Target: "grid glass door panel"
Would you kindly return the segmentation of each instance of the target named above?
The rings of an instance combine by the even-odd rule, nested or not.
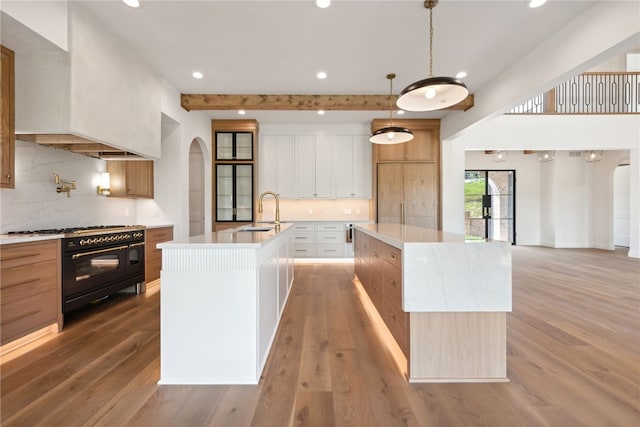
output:
[[[216,167],[216,221],[220,222],[225,221],[243,221],[241,222],[253,221],[253,165],[218,164]]]
[[[253,156],[253,132],[216,132],[215,137],[215,146],[216,160],[252,160]]]
[[[233,157],[233,133],[228,132],[217,132],[216,135],[216,159],[231,160]]]
[[[487,238],[493,240],[508,241],[515,245],[515,171],[511,170],[492,171],[488,170],[467,170],[465,174],[465,234],[471,238]]]
[[[236,160],[252,160],[252,133],[248,132],[242,133],[236,133]]]

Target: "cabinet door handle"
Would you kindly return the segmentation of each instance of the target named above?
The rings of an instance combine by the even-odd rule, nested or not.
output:
[[[390,256],[392,260],[395,260],[393,261],[397,260],[397,256],[395,254],[391,254],[391,256]]]
[[[390,279],[390,282],[393,287],[396,287],[396,281],[394,279]]]
[[[11,179],[12,175],[10,174],[6,174],[5,177],[7,179]]]

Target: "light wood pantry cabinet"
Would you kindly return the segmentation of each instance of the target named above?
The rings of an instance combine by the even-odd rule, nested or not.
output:
[[[154,162],[150,160],[134,161],[125,161],[115,160],[113,161],[107,161],[107,171],[110,175],[110,181],[111,189],[109,197],[147,198],[154,199]]]
[[[335,177],[335,194],[336,198],[354,198],[367,199],[371,197],[371,144],[368,139],[368,136],[360,135],[337,135],[335,138],[334,153]]]
[[[160,278],[160,273],[162,265],[162,251],[156,247],[158,243],[166,242],[173,240],[173,226],[165,226],[167,227],[149,228],[145,230],[145,282],[148,284]]]
[[[52,325],[57,325],[56,332],[62,329],[61,288],[60,239],[44,241],[3,245],[0,248],[0,293],[1,297],[0,322],[0,336],[2,345]]]
[[[432,163],[379,163],[377,180],[378,184],[378,223],[398,223],[436,229],[438,228],[438,185],[437,166]]]
[[[253,222],[256,205],[256,190],[258,186],[258,123],[254,120],[212,120],[212,134],[214,143],[213,168],[213,205],[214,219],[213,230],[217,231],[227,228],[235,227],[241,224]]]
[[[14,52],[4,46],[0,46],[1,51],[0,102],[1,107],[0,136],[1,140],[0,159],[0,188],[15,188],[15,183],[14,159],[15,157],[15,137],[14,130],[15,126],[14,69]]]
[[[414,133],[414,139],[406,143],[389,145],[373,144],[373,188],[375,215],[377,222],[399,223],[437,229],[441,227],[440,210],[440,153],[439,120],[422,119],[394,120],[394,125],[408,128]],[[372,130],[385,126],[389,122],[384,120],[373,120]]]
[[[266,135],[261,137],[260,142],[260,157],[259,161],[260,169],[260,191],[275,191],[282,198],[295,198],[296,195],[294,166],[295,162],[295,137],[292,135]]]

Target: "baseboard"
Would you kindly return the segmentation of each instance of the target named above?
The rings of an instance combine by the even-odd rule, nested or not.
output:
[[[629,250],[628,252],[628,256],[634,258],[640,258],[640,251],[633,251]]]

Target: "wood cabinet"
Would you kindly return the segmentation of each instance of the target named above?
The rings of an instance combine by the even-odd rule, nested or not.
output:
[[[367,199],[371,197],[371,145],[367,136],[349,135],[338,135],[335,140],[334,153],[335,177],[335,194],[336,198],[354,198]]]
[[[406,224],[435,229],[440,228],[440,161],[439,120],[409,120],[394,121],[394,125],[410,128],[414,135],[414,139],[406,143],[389,145],[374,144],[373,160],[374,170],[373,176],[375,217],[379,223],[389,222]],[[388,121],[380,120],[373,120],[371,129],[377,129],[386,125]]]
[[[378,205],[378,223],[395,223],[411,225],[434,229],[438,229],[438,185],[437,166],[432,163],[378,163],[377,170],[378,195],[377,199]]]
[[[117,160],[115,161],[107,161],[107,171],[110,175],[110,197],[147,198],[154,199],[154,162],[149,160],[141,161],[123,161]]]
[[[214,143],[212,186],[214,194],[212,198],[213,212],[213,230],[218,231],[226,228],[230,228],[253,221],[257,202],[256,191],[258,187],[258,122],[254,120],[212,120],[212,135]]]
[[[14,63],[14,52],[4,46],[0,46],[1,51],[0,100],[1,109],[0,114],[1,118],[0,123],[0,188],[15,188],[15,152],[15,132]]]
[[[160,278],[160,273],[162,265],[162,251],[155,246],[159,243],[173,240],[173,229],[172,225],[167,227],[151,228],[145,230],[145,281],[147,284]]]
[[[0,322],[0,336],[2,345],[12,341],[50,325],[57,324],[58,331],[62,328],[61,289],[60,239],[46,241],[5,245],[1,246],[0,265],[0,293],[1,297]]]
[[[293,135],[267,135],[262,137],[260,142],[261,146],[259,163],[260,167],[260,191],[275,191],[282,198],[295,198],[295,178],[294,167],[295,159],[294,155],[295,139]]]

